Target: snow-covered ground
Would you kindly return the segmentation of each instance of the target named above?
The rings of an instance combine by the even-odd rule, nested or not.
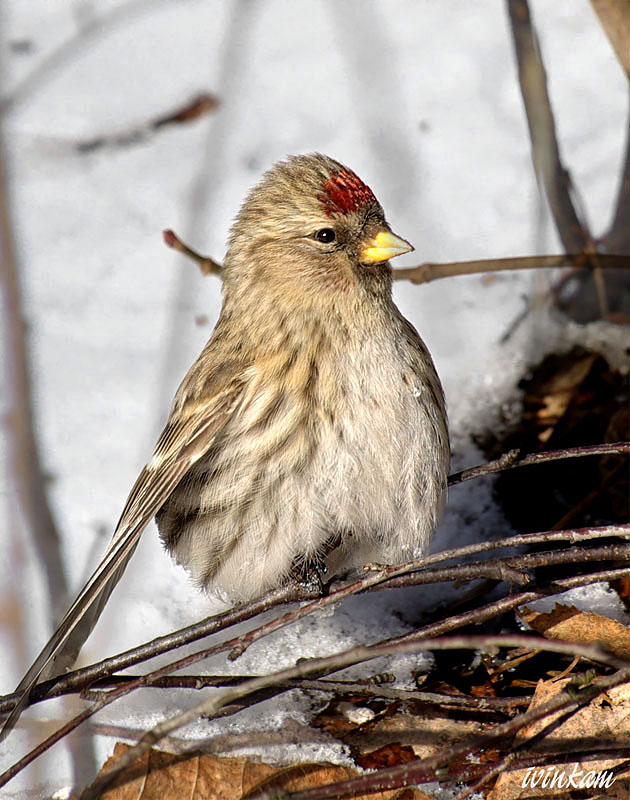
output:
[[[537,193],[505,6],[497,0],[327,0],[155,0],[62,2],[6,0],[0,8],[2,96],[14,98],[3,116],[13,219],[28,328],[37,426],[53,507],[62,533],[68,580],[74,595],[99,560],[135,476],[150,452],[179,381],[209,335],[220,308],[220,284],[162,245],[161,230],[170,226],[197,249],[222,259],[228,227],[245,193],[273,162],[289,153],[322,151],[348,164],[375,190],[395,231],[412,241],[417,251],[398,260],[399,265],[560,251],[556,234]],[[501,404],[511,397],[525,363],[575,339],[596,343],[611,338],[606,325],[577,329],[541,311],[529,315],[505,345],[499,341],[532,295],[543,293],[550,276],[505,272],[489,282],[476,275],[420,286],[396,284],[396,300],[431,348],[448,396],[456,467],[481,461],[468,435],[491,424]],[[532,3],[548,71],[563,153],[582,194],[594,233],[606,229],[616,193],[627,108],[627,84],[587,0],[538,0]],[[151,527],[81,658],[90,662],[194,621],[221,607],[218,601],[199,595],[163,552]],[[6,467],[0,493],[4,521],[0,549],[0,692],[10,691],[49,634],[50,615],[42,569],[11,495]],[[393,610],[432,602],[432,589],[355,599],[334,613],[307,620],[253,647],[229,668],[222,656],[205,666],[210,671],[261,672],[403,629]],[[191,729],[191,735],[219,736],[230,754],[249,752],[224,738],[253,728],[285,731],[278,744],[248,749],[267,758],[338,758],[344,755],[319,734],[298,749],[288,745],[308,722],[312,701],[294,692],[245,714]],[[508,531],[484,483],[455,488],[435,548]],[[189,124],[168,127],[132,145],[78,152],[83,141],[126,132],[183,104],[199,91],[215,92],[221,102],[217,112]],[[8,786],[3,796],[39,797],[70,785],[70,761],[62,744]],[[165,707],[153,707],[142,692],[98,719],[143,727],[193,700],[183,694],[159,696]],[[20,727],[0,749],[1,771],[46,729],[26,722],[60,711],[50,704],[25,714]],[[112,749],[113,739],[95,737],[98,762]],[[93,767],[86,761],[82,780],[90,780]]]

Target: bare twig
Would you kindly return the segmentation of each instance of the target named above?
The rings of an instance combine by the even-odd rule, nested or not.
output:
[[[209,92],[200,92],[185,104],[172,111],[145,122],[120,130],[103,134],[80,141],[76,147],[78,152],[83,154],[90,153],[105,147],[126,147],[144,142],[150,136],[166,126],[173,124],[189,123],[214,110],[218,104],[217,98]]]
[[[582,254],[543,255],[442,263],[424,263],[414,267],[393,269],[393,277],[397,280],[409,280],[413,283],[420,284],[449,277],[499,271],[574,266],[590,266],[590,257]],[[222,277],[223,267],[211,257],[202,255],[183,242],[175,232],[169,229],[163,232],[164,241],[170,248],[178,250],[196,263],[204,276],[212,274]],[[630,269],[630,255],[617,255],[613,253],[598,254],[598,264],[601,268]]]
[[[454,630],[470,625],[476,625],[489,620],[513,610],[521,606],[546,597],[562,593],[570,589],[625,577],[630,576],[630,566],[598,571],[584,575],[580,575],[555,580],[551,586],[513,594],[466,612],[427,625],[422,628],[389,640],[389,643],[402,642],[436,636],[442,636]]]
[[[182,253],[197,263],[202,275],[206,276],[212,274],[222,277],[223,271],[223,266],[210,257],[206,256],[202,256],[187,245],[170,229],[163,230],[163,240],[168,247]]]
[[[468,786],[455,796],[454,800],[466,800],[482,790],[489,782],[497,778],[499,774],[505,771],[510,767],[514,768],[514,762],[518,759],[514,753],[510,751],[497,763],[490,767],[486,766],[485,774],[471,785]],[[546,767],[549,762],[547,757],[544,758],[538,757],[538,759],[533,759],[537,764],[542,762]]]
[[[507,4],[519,73],[519,81],[527,119],[532,148],[532,159],[537,178],[544,188],[558,233],[566,251],[583,253],[587,258],[587,264],[593,268],[593,280],[597,293],[601,316],[606,319],[610,314],[605,282],[600,268],[605,265],[577,201],[576,192],[569,173],[562,163],[551,105],[547,88],[547,77],[527,0],[507,0]]]
[[[540,766],[546,768],[553,766],[559,766],[576,763],[577,753],[563,753],[555,754],[546,751],[544,754],[519,756],[514,752],[510,752],[493,765],[480,765],[478,770],[487,770],[475,784],[471,785],[455,796],[452,800],[466,800],[482,790],[486,785],[500,774],[508,770],[520,770]],[[611,747],[602,748],[578,753],[580,764],[589,761],[626,759],[630,756],[630,748],[617,747],[616,744]],[[617,771],[624,765],[614,768],[615,777],[619,777],[622,773]],[[459,776],[456,781],[461,782]]]
[[[565,254],[563,255],[551,255],[529,256],[442,263],[425,263],[414,267],[393,269],[393,277],[397,280],[409,280],[415,284],[421,284],[440,279],[473,274],[516,270],[574,266],[592,266],[589,259],[583,254]],[[618,255],[611,253],[597,254],[597,260],[599,268],[621,269],[628,269],[630,265],[630,260],[627,255]]]
[[[98,663],[39,684],[32,692],[31,703],[70,692],[80,691],[100,680],[108,678],[116,672],[193,642],[283,604],[300,601],[317,600],[320,607],[338,602],[348,595],[377,588],[386,575],[391,581],[401,575],[445,561],[462,558],[489,550],[511,547],[568,542],[573,544],[604,538],[630,538],[630,525],[545,532],[508,537],[490,542],[484,542],[444,551],[401,565],[384,567],[360,580],[343,584],[324,599],[319,598],[318,592],[303,586],[288,586],[270,593],[259,600],[214,616],[169,635],[164,636]],[[509,603],[504,607],[491,604],[480,611],[485,620],[522,604],[547,595],[549,590],[539,592],[530,592],[501,599],[500,603]],[[440,581],[464,576],[464,570],[455,573],[449,570],[427,574],[423,580]],[[11,694],[0,698],[0,713],[8,713],[13,707],[15,695]],[[456,621],[462,618],[464,624],[482,620],[474,618],[475,612],[468,612],[466,617],[448,618]],[[531,566],[547,557],[532,553]],[[300,609],[290,613],[286,625],[297,619]],[[237,636],[227,647],[240,647],[241,641]],[[560,582],[555,585],[559,592],[571,587]],[[589,576],[578,576],[579,580],[589,581]],[[442,620],[438,625],[443,626],[448,621]],[[310,613],[312,606],[301,613]],[[251,635],[246,633],[242,636],[246,639]],[[561,553],[567,553],[572,551],[555,551]],[[570,557],[559,555],[559,559]]]
[[[535,464],[564,459],[597,455],[616,454],[630,454],[630,442],[616,442],[608,444],[602,444],[560,449],[522,455],[518,448],[503,454],[495,460],[450,475],[448,481],[450,487],[470,479],[511,469]]]
[[[103,678],[108,677],[118,671],[141,663],[161,654],[171,651],[217,632],[246,621],[279,605],[307,600],[319,596],[319,592],[300,585],[291,584],[272,591],[250,603],[244,604],[207,618],[198,623],[161,637],[90,666],[76,670],[38,684],[31,693],[30,703],[40,699],[82,689]],[[7,713],[12,710],[17,694],[12,694],[0,698],[0,713]]]
[[[527,0],[507,0],[508,9],[519,73],[519,79],[532,145],[532,158],[535,170],[545,190],[558,232],[567,253],[593,253],[595,249],[593,240],[573,201],[574,190],[569,173],[562,163],[556,133],[554,119],[547,88],[547,78],[532,20]]]
[[[387,566],[375,575],[380,588],[400,588],[449,581],[463,582],[489,577],[493,580],[504,581],[523,586],[531,581],[524,570],[564,563],[584,563],[592,561],[630,561],[630,545],[610,545],[601,548],[560,550],[549,551],[456,565],[442,568],[429,568],[416,571],[395,567],[389,575]],[[229,658],[233,660],[241,656],[252,643],[276,630],[311,612],[313,608],[338,602],[340,598],[331,595],[312,604],[286,614],[241,636],[237,645],[230,650]],[[361,580],[353,587],[352,594],[377,587],[365,579],[365,586]],[[414,633],[399,637],[398,641],[413,639]],[[455,627],[462,627],[458,617],[451,617],[448,621],[456,621]]]
[[[511,738],[522,728],[554,713],[563,712],[568,715],[574,713],[607,690],[628,680],[630,673],[629,668],[622,668],[612,675],[598,680],[578,693],[574,690],[565,691],[555,698],[528,711],[504,724],[496,726],[490,731],[467,739],[432,756],[344,781],[287,794],[284,800],[335,800],[360,794],[395,789],[436,780],[451,782],[469,777],[459,770],[451,768],[453,762],[482,748],[486,749],[507,738]],[[262,793],[256,796],[256,800],[271,800],[270,794]]]
[[[630,574],[630,567],[599,571],[586,576],[577,576],[555,581],[552,589],[535,592],[525,592],[498,601],[478,610],[459,615],[447,621],[428,626],[408,636],[400,637],[370,646],[370,650],[385,655],[399,647],[405,647],[437,640],[428,638],[438,632],[453,630],[458,627],[491,618],[508,610],[548,595],[591,583],[615,579]],[[63,735],[72,730],[102,708],[132,691],[172,672],[189,666],[219,652],[239,646],[240,636],[227,642],[223,642],[168,664],[122,686],[101,695],[88,710],[84,711],[63,727]],[[35,759],[62,737],[56,732],[0,775],[0,786],[4,785]],[[271,687],[282,681],[319,672],[321,677],[325,673],[320,670],[308,670],[295,674],[278,673],[277,681],[267,684]],[[363,653],[365,645],[338,655],[341,660],[338,664],[334,657],[328,672],[342,668],[349,653]],[[299,617],[303,609],[298,609],[289,620],[287,614],[278,619],[277,629]],[[265,698],[265,685],[245,691],[240,697],[244,697],[260,690]],[[257,686],[257,681],[265,680],[264,676],[241,685],[249,688]],[[577,647],[570,653],[587,656],[587,649]],[[559,652],[564,652],[555,641],[548,649]],[[238,697],[233,697],[218,707],[217,711],[235,701]],[[514,645],[511,638],[506,646],[523,646],[523,637]],[[617,664],[619,660],[613,663],[614,657],[608,654],[606,663]],[[324,605],[328,598],[321,598],[317,606]],[[304,662],[309,664],[321,661],[316,659]],[[163,735],[167,734],[173,729],[169,728]],[[239,691],[241,687],[235,687],[234,691]],[[238,705],[234,711],[241,710]]]
[[[307,691],[328,692],[337,695],[353,695],[419,702],[429,704],[486,712],[505,712],[530,703],[532,696],[512,697],[480,697],[469,695],[458,695],[419,690],[404,690],[392,688],[384,683],[372,683],[368,681],[336,681],[328,679],[292,679],[278,684],[277,688],[284,690],[300,689]],[[198,690],[210,687],[236,686],[248,680],[254,679],[257,675],[183,675],[179,676],[167,675],[145,683],[143,688],[156,688]],[[132,675],[120,675],[97,682],[91,689],[81,694],[84,699],[90,700],[99,689],[113,688],[143,677]]]
[[[520,575],[514,572],[513,566],[521,568],[551,563],[549,555],[532,554],[528,557],[517,557],[478,564],[463,565],[445,570],[426,570],[427,564],[496,547],[546,541],[577,541],[616,535],[624,537],[630,535],[630,526],[610,526],[601,530],[564,531],[547,534],[533,534],[460,548],[396,567],[386,567],[360,580],[342,587],[327,597],[316,599],[296,611],[290,612],[248,634],[188,656],[149,674],[128,682],[100,698],[91,708],[77,717],[11,768],[1,779],[9,779],[56,741],[106,704],[173,671],[190,665],[212,654],[231,648],[236,656],[243,651],[253,640],[288,624],[320,607],[337,602],[347,595],[374,588],[380,583],[387,581],[395,586],[394,578],[414,569],[425,568],[423,573],[407,577],[414,583],[477,577],[482,574],[492,574],[497,578],[515,579]],[[171,637],[167,637],[169,649],[250,617],[280,602],[294,601],[306,597],[301,591],[286,587],[246,608],[234,609],[205,622],[203,626],[193,626]],[[537,592],[524,592],[477,610],[456,616],[411,634],[413,640],[432,635],[486,619],[548,594],[549,589]],[[106,669],[112,671],[164,651],[161,639],[108,662]],[[624,555],[625,551],[612,546],[585,553],[559,550],[551,556],[557,563],[562,561],[610,558]],[[562,591],[567,588],[630,573],[630,569],[607,571],[556,582],[551,591]],[[91,680],[102,675],[102,664],[100,670],[92,671]],[[10,698],[6,698],[3,709],[11,706]],[[72,686],[72,676],[67,676],[67,686]],[[408,636],[399,638],[398,642],[409,640]],[[86,685],[85,670],[81,682]]]
[[[532,735],[527,737],[522,737],[513,744],[511,749],[497,764],[486,767],[486,773],[472,786],[458,795],[456,800],[463,800],[479,790],[491,780],[510,766],[514,767],[514,763],[520,754],[526,753],[540,743],[561,726],[580,709],[581,705],[565,709]],[[575,760],[576,754],[572,752],[570,759]],[[583,753],[579,752],[581,761]],[[610,753],[606,753],[606,757],[610,757]]]
[[[221,690],[193,708],[170,718],[155,726],[144,735],[138,744],[129,749],[116,763],[113,768],[96,780],[84,796],[84,800],[95,800],[112,782],[123,771],[165,736],[195,721],[199,716],[212,717],[224,706],[247,695],[275,685],[280,681],[335,671],[352,665],[388,655],[408,653],[431,649],[486,649],[496,647],[527,647],[577,655],[615,667],[619,670],[613,677],[599,681],[597,690],[585,691],[583,696],[589,700],[611,686],[630,678],[630,667],[627,662],[611,655],[599,647],[547,640],[540,637],[514,636],[460,636],[446,638],[371,646],[360,645],[333,656],[306,660],[271,675],[258,677],[239,686]],[[520,716],[517,724],[513,721],[497,727],[505,729],[499,736],[505,736],[507,730],[514,732],[522,726],[558,710],[584,701],[571,699],[564,692],[560,700],[551,701]],[[436,763],[448,763],[440,752]],[[396,786],[385,784],[382,788],[397,788],[405,783]],[[478,738],[485,744],[489,736],[485,735]],[[492,741],[497,739],[493,730]],[[401,768],[386,771],[393,773]]]
[[[624,163],[621,174],[613,219],[609,229],[601,241],[601,246],[607,252],[612,252],[624,254],[630,254],[630,124],[626,124],[626,143]]]

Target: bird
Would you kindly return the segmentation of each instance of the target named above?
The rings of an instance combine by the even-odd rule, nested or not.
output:
[[[224,264],[222,309],[211,337],[180,384],[167,421],[150,458],[132,488],[108,548],[98,566],[16,689],[19,699],[2,730],[3,737],[13,727],[36,682],[62,673],[76,658],[136,548],[141,533],[154,517],[163,545],[199,587],[238,603],[251,600],[317,564],[332,574],[371,562],[394,564],[426,552],[444,507],[450,452],[444,392],[430,354],[418,333],[393,302],[391,258],[414,250],[407,241],[394,234],[374,193],[352,170],[328,156],[316,153],[292,156],[275,164],[248,194],[232,226]]]

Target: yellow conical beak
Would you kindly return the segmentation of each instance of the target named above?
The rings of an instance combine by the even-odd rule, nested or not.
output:
[[[388,231],[382,230],[371,240],[366,242],[365,246],[360,255],[360,262],[365,264],[381,262],[411,251],[414,249],[410,243]]]

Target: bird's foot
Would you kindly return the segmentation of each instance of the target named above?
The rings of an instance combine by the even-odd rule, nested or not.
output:
[[[303,559],[299,564],[295,565],[295,576],[300,586],[309,592],[316,592],[322,596],[328,595],[330,581],[325,580],[328,570],[323,560],[319,556],[305,561]]]

